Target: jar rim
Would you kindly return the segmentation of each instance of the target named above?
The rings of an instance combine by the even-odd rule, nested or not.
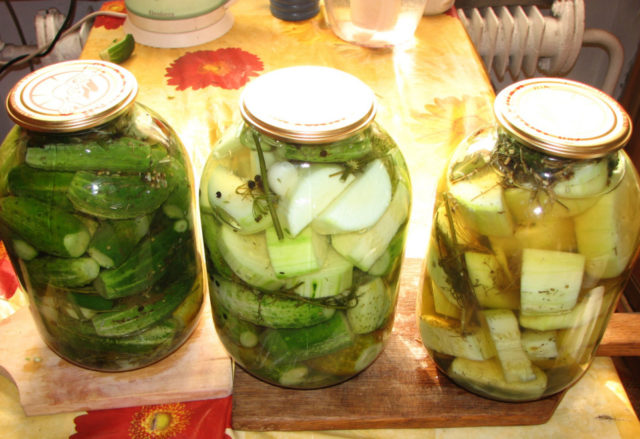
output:
[[[499,92],[494,103],[494,112],[499,124],[509,133],[531,147],[556,156],[580,159],[597,158],[624,147],[631,136],[632,124],[629,116],[619,103],[605,93],[587,84],[562,78],[533,78],[514,83]]]
[[[16,83],[7,96],[6,107],[9,117],[18,125],[26,129],[40,132],[63,133],[85,130],[105,123],[121,115],[133,104],[138,92],[138,84],[133,74],[119,65],[107,61],[91,60],[71,60],[48,65],[29,74]]]
[[[377,107],[373,91],[362,81],[349,73],[333,68],[321,66],[304,65],[278,69],[262,75],[252,81],[246,86],[240,99],[240,110],[244,120],[260,132],[283,141],[306,144],[334,142],[348,137],[368,126],[375,118]]]

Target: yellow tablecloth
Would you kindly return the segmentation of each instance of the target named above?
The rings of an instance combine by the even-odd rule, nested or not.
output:
[[[494,96],[487,74],[459,21],[449,14],[422,18],[412,42],[392,50],[370,50],[343,42],[330,31],[321,13],[313,19],[297,23],[281,21],[270,14],[268,0],[239,0],[230,8],[235,20],[232,29],[218,40],[196,47],[181,49],[160,49],[137,45],[134,54],[122,65],[135,74],[140,86],[139,101],[160,113],[178,133],[190,154],[198,177],[214,143],[238,116],[237,101],[244,85],[254,77],[277,68],[303,64],[326,65],[346,71],[360,78],[374,90],[379,102],[378,120],[398,142],[410,168],[414,193],[414,200],[406,257],[423,258],[426,252],[436,181],[452,148],[467,134],[492,120],[491,104]],[[283,433],[228,432],[236,438],[304,437],[325,438],[339,437],[358,438],[430,438],[485,437],[566,438],[574,435],[583,438],[640,438],[640,425],[609,358],[597,358],[590,370],[565,396],[550,421],[543,425],[523,427],[497,427]],[[16,388],[7,380],[0,377],[0,438],[65,438],[74,432],[73,419],[78,413],[49,416],[25,417],[20,407]],[[124,36],[122,22],[115,19],[101,19],[96,23],[82,54],[82,58],[97,59],[99,52],[114,40]],[[104,7],[122,10],[122,2],[106,2]]]

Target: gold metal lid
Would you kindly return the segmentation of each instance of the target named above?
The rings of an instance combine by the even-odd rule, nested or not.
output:
[[[333,68],[317,66],[295,66],[272,71],[256,78],[247,85],[240,99],[240,107],[242,115],[246,122],[267,135],[286,141],[307,144],[333,142],[347,137],[370,124],[376,113],[376,104],[375,97],[371,89],[359,79],[345,72]]]
[[[135,100],[138,90],[138,85],[134,76],[127,70],[114,63],[92,60],[77,60],[57,63],[41,68],[26,76],[13,87],[7,96],[6,107],[9,115],[15,123],[27,129],[42,132],[60,133],[79,131],[100,125],[113,119],[124,112]]]
[[[557,78],[535,78],[517,82],[505,88],[497,95],[494,105],[494,111],[499,123],[510,133],[532,147],[553,155],[570,158],[586,159],[600,157],[624,146],[630,138],[632,129],[630,118],[623,108],[612,98],[598,89],[579,82]]]

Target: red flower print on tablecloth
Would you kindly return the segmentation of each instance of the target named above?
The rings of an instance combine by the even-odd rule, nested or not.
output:
[[[3,243],[0,241],[0,298],[9,299],[13,296],[18,286],[18,281]]]
[[[225,432],[230,425],[232,401],[230,397],[207,400],[102,410],[91,411],[75,418],[76,432],[69,439],[180,439],[184,438],[197,439],[217,439],[230,438]]]
[[[116,29],[120,27],[124,24],[125,20],[124,18],[115,17],[102,15],[96,17],[94,24],[95,27],[103,27],[107,29]],[[101,6],[100,11],[109,11],[114,12],[125,13],[126,9],[124,1],[107,1]]]
[[[225,48],[214,50],[203,50],[187,53],[174,61],[166,70],[167,85],[174,85],[181,91],[191,87],[194,91],[211,85],[225,89],[238,89],[246,84],[251,77],[258,76],[263,69],[263,62],[255,55],[239,48]]]

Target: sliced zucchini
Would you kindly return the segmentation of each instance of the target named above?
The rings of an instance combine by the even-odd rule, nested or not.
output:
[[[532,364],[532,369],[534,376],[533,380],[526,381],[508,382],[504,377],[502,367],[497,359],[491,359],[484,361],[476,361],[461,357],[455,359],[451,364],[447,374],[455,381],[466,387],[502,400],[513,400],[517,401],[537,399],[543,395],[547,385],[547,376],[541,369]]]
[[[483,235],[490,236],[511,236],[514,231],[514,224],[505,202],[502,188],[498,180],[498,176],[491,170],[479,172],[470,179],[465,179],[452,184],[449,192],[455,201],[460,213],[472,229]]]
[[[521,344],[521,337],[517,319],[513,311],[500,309],[483,310],[481,313],[486,321],[490,336],[495,347],[499,361],[502,367],[504,377],[507,382],[524,382],[534,380],[536,377],[533,371],[531,362],[527,356]]]
[[[218,247],[225,261],[237,276],[249,284],[253,286],[267,290],[275,290],[283,286],[286,282],[282,279],[279,279],[271,263],[268,252],[266,237],[264,232],[247,235],[240,234],[227,225],[223,224],[220,229],[220,233],[217,240]]]
[[[427,348],[442,354],[467,358],[473,360],[483,360],[491,358],[496,355],[496,351],[488,334],[489,333],[480,327],[476,327],[466,328],[464,335],[461,330],[459,321],[428,315],[422,315],[419,322],[419,328],[423,343]]]
[[[277,277],[280,278],[289,278],[304,275],[310,272],[316,271],[324,264],[329,246],[328,240],[326,237],[314,232],[311,227],[307,227],[295,237],[291,238],[286,236],[282,239],[278,239],[276,231],[272,226],[266,230],[266,243],[269,259]]]
[[[542,331],[563,329],[582,326],[593,320],[604,311],[602,304],[604,291],[604,287],[598,286],[588,291],[577,304],[575,307],[568,312],[559,314],[526,315],[521,313],[519,317],[519,322],[522,327]]]
[[[614,190],[600,197],[595,205],[585,212],[575,218],[575,226],[578,251],[587,257],[586,271],[592,278],[611,278],[617,276],[625,270],[634,253],[640,228],[638,217],[640,205],[637,195],[639,189],[635,179],[627,176]],[[635,174],[633,166],[627,162],[625,173]]]
[[[408,218],[410,206],[410,199],[409,190],[403,185],[398,185],[388,208],[375,225],[363,232],[359,233],[355,232],[332,235],[331,243],[335,250],[363,271],[368,271],[387,249],[392,239]]]
[[[333,249],[329,247],[323,266],[318,270],[314,272],[287,280],[287,288],[295,288],[295,293],[303,297],[314,298],[320,298],[334,296],[346,291],[352,286],[353,278],[353,264],[345,259]]]
[[[523,250],[522,259],[521,286],[521,310],[523,314],[560,313],[570,311],[576,304],[583,277],[586,256],[576,253],[553,251],[527,248]]]
[[[509,291],[506,287],[507,283],[500,264],[495,256],[491,254],[468,251],[464,253],[466,265],[473,291],[481,307],[492,308],[515,309],[519,308],[519,298],[515,291]]]
[[[282,197],[278,205],[278,215],[284,226],[290,235],[295,237],[305,228],[351,184],[355,177],[350,174],[343,179],[342,175],[344,171],[343,167],[333,164],[312,164],[307,167],[301,167],[298,171],[295,187],[291,188],[286,195]]]
[[[555,330],[546,331],[528,330],[524,330],[521,334],[521,340],[522,346],[526,353],[529,359],[533,361],[548,360],[554,359],[558,356],[557,333]]]
[[[367,165],[362,174],[357,176],[355,180],[312,221],[312,227],[317,233],[328,234],[354,232],[366,229],[374,225],[388,208],[391,199],[392,187],[389,175],[383,162],[379,159],[371,162]]]
[[[208,181],[204,182],[207,186],[208,201],[214,213],[241,233],[246,234],[256,233],[264,230],[272,224],[271,217],[268,212],[257,212],[254,208],[256,200],[250,193],[251,189],[249,180],[241,178],[223,165],[219,165],[213,169],[208,177]]]

